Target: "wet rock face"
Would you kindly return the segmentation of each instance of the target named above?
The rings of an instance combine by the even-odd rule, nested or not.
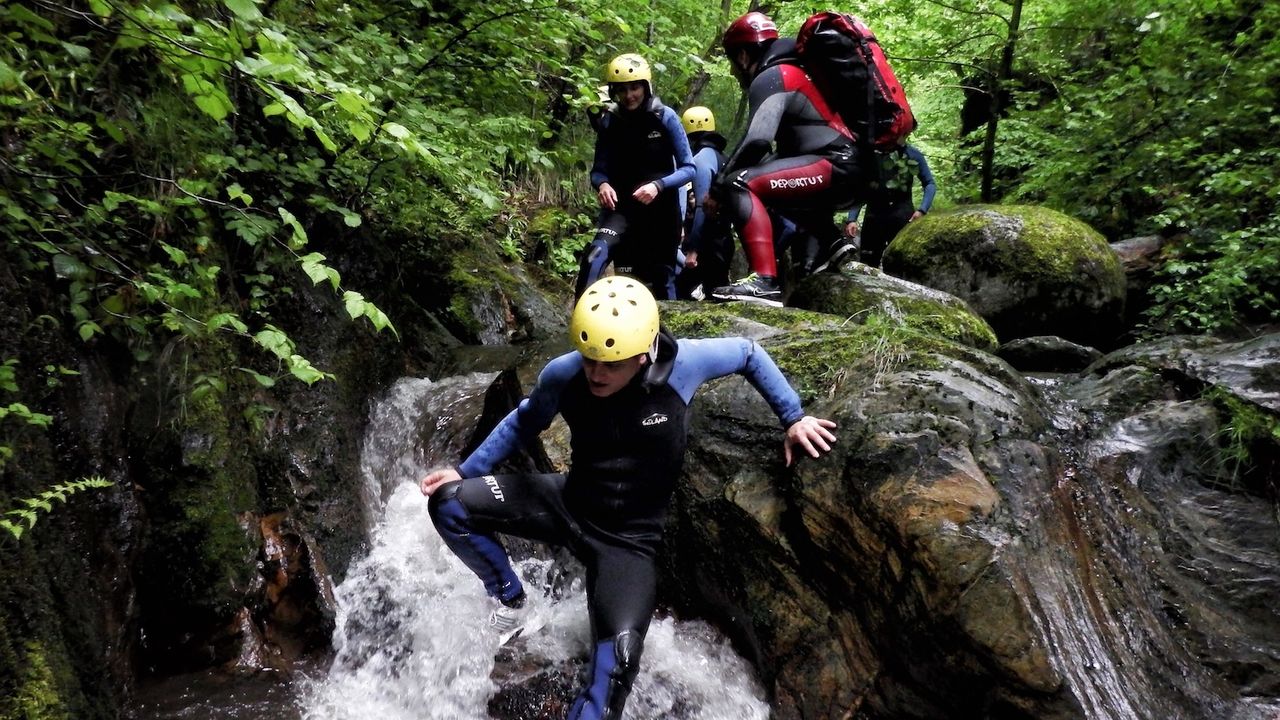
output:
[[[904,229],[886,251],[883,263],[887,273],[961,297],[993,327],[1002,342],[1039,335],[1056,335],[1081,344],[1113,349],[1120,333],[1125,297],[1125,276],[1118,257],[1099,234],[1081,222],[1051,210],[1028,206],[972,206],[928,215]]]
[[[1160,345],[1107,357],[1090,373],[1032,386],[1005,366],[968,351],[913,359],[856,390],[809,403],[808,411],[840,422],[839,441],[831,456],[786,470],[775,452],[779,437],[771,415],[743,382],[726,378],[701,397],[686,472],[668,530],[665,587],[678,607],[716,619],[755,664],[774,693],[775,717],[939,718],[944,717],[1104,718],[1211,717],[1271,718],[1280,702],[1280,616],[1273,601],[1280,578],[1280,527],[1266,492],[1225,481],[1215,441],[1224,418],[1215,403],[1199,399],[1201,378],[1237,378],[1216,387],[1234,397],[1270,400],[1266,381],[1280,365],[1271,339],[1243,347],[1190,342],[1194,350]]]
[[[995,353],[1022,372],[1078,372],[1102,357],[1102,353],[1094,348],[1078,345],[1062,338],[1051,336],[1039,336],[1015,340],[1000,346]]]

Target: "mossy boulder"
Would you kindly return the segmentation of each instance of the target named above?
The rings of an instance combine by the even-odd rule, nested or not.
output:
[[[567,284],[548,278],[535,279],[523,266],[503,261],[491,247],[474,248],[455,257],[446,281],[451,291],[445,322],[454,334],[468,342],[493,345],[543,340],[564,332],[565,319],[571,306]]]
[[[882,265],[887,273],[961,297],[990,324],[1002,342],[1031,336],[1054,335],[1078,343],[1112,350],[1122,329],[1125,294],[1125,274],[1118,258],[1103,236],[1082,222],[1042,207],[977,205],[931,214],[908,225],[887,248]]]
[[[891,276],[861,263],[849,264],[840,274],[821,274],[807,278],[799,284],[789,300],[791,306],[829,313],[860,325],[874,318],[883,318],[893,323],[926,333],[935,335],[982,350],[993,351],[998,345],[995,333],[989,324],[958,297]]]

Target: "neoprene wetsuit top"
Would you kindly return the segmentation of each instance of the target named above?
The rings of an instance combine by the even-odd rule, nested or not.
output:
[[[888,207],[912,203],[913,175],[920,178],[923,194],[921,203],[914,209],[926,214],[930,209],[937,190],[935,179],[924,155],[912,145],[904,145],[886,154],[883,164],[888,163],[892,172],[884,175],[892,177],[894,187],[883,187],[871,196],[867,209],[868,216],[878,212],[885,212]],[[864,205],[860,203],[851,207],[845,222],[855,222]]]
[[[748,89],[750,120],[746,133],[722,170],[721,177],[726,178],[739,169],[758,165],[772,150],[778,157],[790,157],[810,154],[825,155],[847,149],[853,145],[852,134],[838,114],[829,106],[805,71],[795,61],[794,41],[780,38],[770,45],[760,60],[762,68],[752,80]]]
[[[609,182],[620,196],[628,196],[643,183],[656,182],[659,191],[674,190],[691,181],[694,175],[693,156],[685,133],[676,113],[654,97],[650,97],[643,108],[628,112],[612,107],[601,116],[597,129],[598,135],[590,178],[593,189],[598,189],[602,183]]]
[[[694,203],[694,211],[688,235],[683,245],[685,252],[701,251],[705,232],[710,228],[722,235],[728,232],[725,219],[719,217],[709,221],[703,203],[708,193],[713,179],[725,161],[723,153],[727,143],[723,136],[713,131],[699,131],[689,135],[689,139],[694,152],[695,173],[691,187]]]
[[[785,428],[804,417],[799,397],[764,349],[747,338],[725,338],[676,341],[665,329],[660,333],[658,359],[623,389],[605,398],[591,395],[577,350],[555,358],[545,366],[529,396],[501,421],[476,450],[457,469],[464,478],[490,474],[499,463],[548,426],[558,412],[571,429],[571,466],[565,486],[565,502],[570,512],[586,529],[623,540],[649,552],[656,551],[668,502],[682,468],[688,432],[690,403],[697,388],[708,380],[734,373],[743,374],[764,397]]]

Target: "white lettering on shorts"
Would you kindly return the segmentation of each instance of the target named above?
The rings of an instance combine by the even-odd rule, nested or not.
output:
[[[484,481],[485,483],[490,489],[495,498],[500,502],[505,502],[505,496],[499,484],[494,476],[485,476]]]
[[[821,185],[824,180],[822,175],[814,176],[794,178],[786,178],[770,179],[769,184],[771,189],[790,189],[810,187]]]
[[[653,414],[643,419],[641,424],[646,427],[653,426],[667,422],[669,417],[661,413],[653,413]]]

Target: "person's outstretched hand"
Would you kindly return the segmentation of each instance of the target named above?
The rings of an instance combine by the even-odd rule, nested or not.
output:
[[[836,423],[830,420],[806,415],[787,428],[784,446],[785,461],[787,466],[792,465],[793,456],[792,447],[797,446],[802,448],[812,457],[817,458],[823,453],[831,450],[830,444],[836,442],[836,436],[830,431],[837,427]]]
[[[420,482],[420,488],[423,494],[429,496],[443,484],[461,479],[460,475],[455,468],[448,468],[434,470],[428,473]]]

